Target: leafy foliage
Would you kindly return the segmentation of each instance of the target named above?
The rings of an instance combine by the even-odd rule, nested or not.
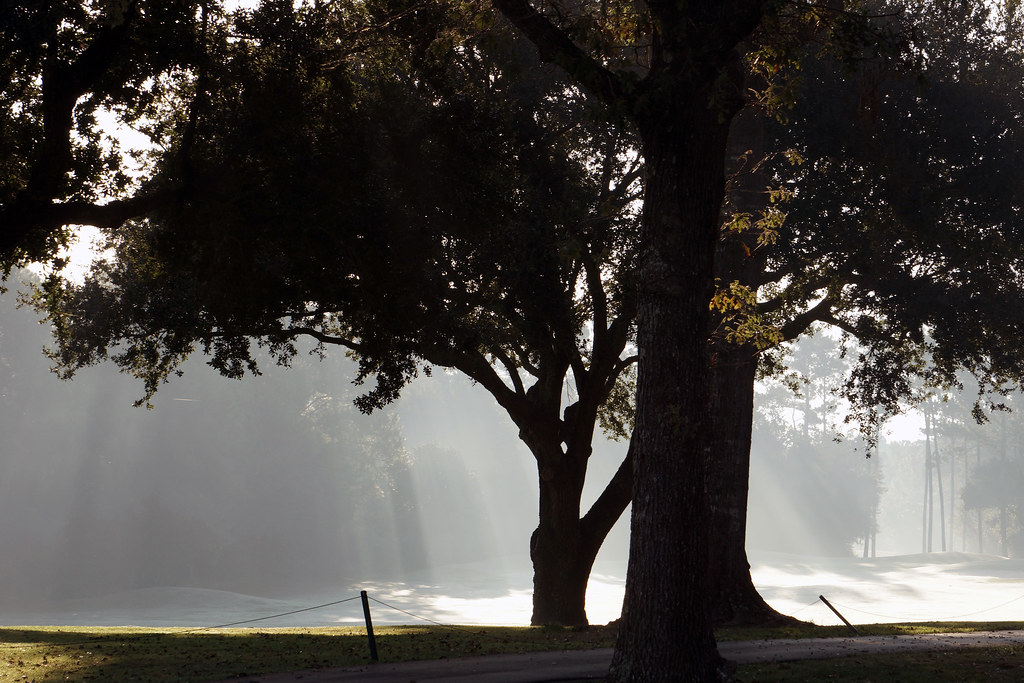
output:
[[[196,15],[190,68],[166,74],[159,97],[123,117],[148,131],[155,149],[132,196],[72,214],[105,229],[108,260],[95,264],[83,283],[53,275],[37,291],[34,303],[51,317],[56,344],[50,354],[63,378],[108,358],[144,383],[143,404],[199,352],[218,373],[234,378],[260,373],[260,349],[282,366],[294,362],[298,338],[313,337],[321,354],[340,346],[359,363],[354,382],[368,385],[355,404],[368,413],[394,400],[409,381],[435,366],[456,369],[482,385],[511,416],[545,476],[558,470],[561,500],[579,500],[599,413],[636,358],[625,353],[634,335],[636,232],[641,173],[632,132],[553,69],[540,63],[535,49],[513,37],[496,15],[459,2],[295,3],[266,0],[253,9],[225,13],[213,2]],[[628,468],[623,468],[589,520],[587,541],[593,554],[629,500]],[[542,503],[542,528],[583,537],[579,512],[550,523]],[[589,561],[557,541],[549,547],[578,564]],[[31,218],[45,230],[47,217],[37,210]],[[581,604],[574,614],[556,619],[585,620]]]
[[[131,184],[113,134],[98,124],[106,112],[118,110],[128,119],[138,119],[150,112],[162,96],[165,76],[194,67],[198,58],[200,1],[150,2],[135,0],[125,3],[76,2],[30,3],[6,3],[0,11],[0,80],[5,84],[0,91],[0,205],[2,262],[5,276],[15,264],[57,257],[59,248],[67,243],[70,213],[82,209],[87,213],[100,198],[119,200]],[[115,200],[108,207],[91,212],[92,217],[121,210],[122,204]]]
[[[877,5],[880,21],[904,25],[899,54],[862,50],[853,65],[825,58],[806,59],[800,63],[799,96],[783,124],[769,129],[775,149],[794,149],[804,163],[795,166],[775,156],[768,159],[774,183],[794,192],[774,247],[764,252],[765,274],[757,283],[770,298],[762,305],[772,311],[788,339],[817,319],[851,334],[863,347],[843,392],[857,407],[853,417],[871,427],[913,394],[909,377],[929,373],[932,383],[955,383],[957,370],[968,369],[989,389],[1024,378],[1024,368],[1012,342],[1020,334],[1021,203],[1024,199],[1021,162],[1024,58],[1019,12],[1011,8],[1002,13],[986,3],[901,2]]]
[[[145,381],[147,399],[196,347],[208,354],[215,369],[230,377],[258,371],[249,347],[254,338],[285,364],[295,352],[292,340],[303,333],[348,348],[361,360],[360,380],[373,375],[377,383],[359,402],[366,412],[393,400],[402,386],[430,363],[467,369],[498,364],[515,392],[525,395],[519,372],[537,374],[552,363],[587,372],[576,345],[597,304],[606,318],[631,305],[629,215],[620,211],[632,198],[629,161],[617,152],[624,143],[612,129],[585,128],[586,111],[578,101],[557,102],[547,94],[565,86],[534,63],[529,52],[491,34],[468,39],[435,58],[451,35],[437,35],[405,53],[385,42],[358,52],[338,26],[354,20],[345,9],[293,11],[273,3],[239,16],[228,41],[226,24],[206,59],[213,63],[199,80],[182,83],[181,99],[200,86],[191,120],[180,123],[148,184],[184,187],[180,200],[107,236],[114,258],[97,268],[82,287],[52,279],[40,300],[53,311],[60,345],[54,359],[69,372],[108,356]],[[426,78],[416,81],[402,75],[410,62],[426,61]],[[451,18],[405,28],[418,31],[451,25]],[[604,157],[602,175],[589,173],[597,155]],[[494,378],[489,369],[473,369],[470,376]]]

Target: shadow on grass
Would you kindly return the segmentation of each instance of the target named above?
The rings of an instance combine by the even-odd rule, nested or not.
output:
[[[40,683],[54,681],[145,681],[214,680],[261,673],[363,664],[369,661],[365,634],[336,629],[331,634],[308,633],[217,632],[209,633],[182,630],[106,629],[55,629],[0,629],[0,651],[7,674],[15,674],[12,679],[0,674],[0,680],[18,680],[24,676]]]
[[[928,683],[978,681],[989,683],[1016,683],[1024,679],[1024,646],[955,649],[929,652],[905,652],[766,664],[741,665],[736,674],[737,683],[782,683],[792,681],[828,681],[833,682],[898,681],[902,683]]]
[[[368,643],[363,628],[266,629],[227,629],[210,632],[185,629],[149,629],[125,627],[0,628],[0,680],[33,680],[39,683],[62,681],[211,681],[277,672],[364,665],[370,662]],[[615,632],[600,627],[584,630],[513,627],[461,627],[403,626],[377,629],[377,645],[381,661],[391,662],[545,650],[611,647]]]

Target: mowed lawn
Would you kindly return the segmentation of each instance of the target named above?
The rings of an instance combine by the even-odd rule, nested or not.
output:
[[[0,646],[3,654],[0,681],[34,681],[38,683],[62,681],[212,681],[283,671],[362,665],[370,662],[369,649],[364,629],[354,627],[202,630],[178,628],[90,627],[0,627]],[[1024,647],[1014,646],[923,653],[917,652],[774,664],[743,665],[737,671],[738,681],[953,681],[1024,681]],[[603,626],[584,629],[518,627],[430,626],[391,626],[375,628],[379,660],[390,662],[532,651],[613,647],[615,628]],[[892,635],[949,631],[1024,629],[1024,622],[866,625],[858,628],[866,635]],[[779,629],[727,629],[717,635],[722,640],[847,636],[845,628],[809,626]]]

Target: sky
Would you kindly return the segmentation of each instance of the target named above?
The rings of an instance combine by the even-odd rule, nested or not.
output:
[[[888,440],[895,441],[917,441],[923,439],[924,418],[918,410],[910,410],[907,412],[892,418],[887,422],[883,432]]]

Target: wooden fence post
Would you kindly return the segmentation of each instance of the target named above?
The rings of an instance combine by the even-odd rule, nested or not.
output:
[[[369,646],[371,660],[375,662],[379,661],[377,649],[372,624],[367,592],[364,590],[360,592],[363,609]]]
[[[859,636],[860,632],[826,599],[823,595],[819,595],[819,599],[837,615],[841,619],[844,624],[852,630],[854,634]]]

